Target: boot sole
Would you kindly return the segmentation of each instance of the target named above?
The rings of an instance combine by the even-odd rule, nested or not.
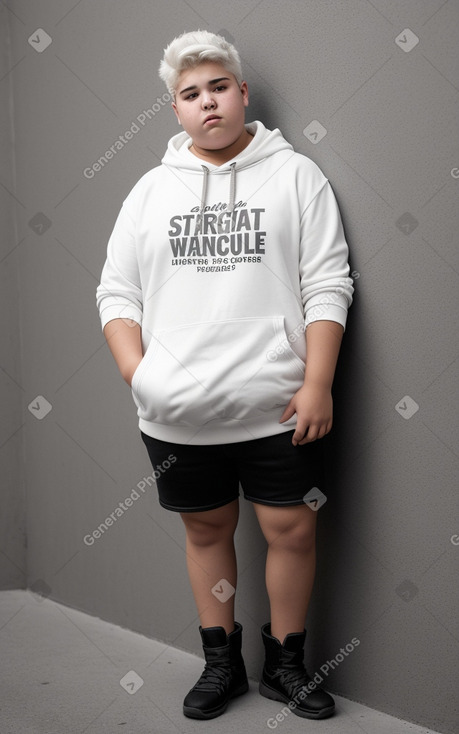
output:
[[[231,699],[235,698],[249,691],[249,685],[247,681],[234,691],[231,694],[226,702],[221,706],[216,709],[206,710],[197,709],[192,707],[183,706],[183,714],[189,718],[199,719],[203,720],[210,719],[217,717],[225,712]]]
[[[333,715],[335,711],[335,705],[323,709],[319,711],[300,709],[298,704],[296,707],[291,709],[292,713],[302,718],[317,719],[327,718]],[[259,693],[263,696],[269,699],[288,704],[291,699],[268,686],[262,681],[260,681],[259,688]]]

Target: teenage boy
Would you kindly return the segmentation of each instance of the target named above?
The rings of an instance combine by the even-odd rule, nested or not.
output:
[[[311,680],[304,666],[305,621],[315,573],[315,532],[317,513],[306,503],[322,485],[322,439],[332,428],[332,383],[353,289],[349,275],[348,250],[337,205],[330,183],[311,159],[295,152],[278,130],[268,131],[260,121],[244,124],[249,97],[237,50],[222,37],[202,30],[175,38],[165,51],[159,72],[171,95],[173,111],[184,131],[171,138],[161,165],[145,174],[126,197],[109,241],[97,299],[103,331],[122,376],[130,386],[138,411],[140,432],[153,466],[169,466],[156,479],[160,505],[181,515],[186,531],[187,567],[201,623],[199,627],[206,663],[202,676],[184,699],[184,715],[205,720],[223,714],[230,699],[249,690],[241,649],[242,626],[234,620],[234,592],[238,582],[233,538],[238,519],[239,482],[246,499],[251,501],[267,543],[266,584],[270,602],[270,620],[260,629],[266,653],[259,690],[263,696],[287,703],[298,716],[317,719],[333,714],[334,699]]]

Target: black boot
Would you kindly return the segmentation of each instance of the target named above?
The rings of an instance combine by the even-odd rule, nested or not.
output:
[[[296,704],[292,708],[293,713],[301,717],[315,719],[330,717],[334,712],[335,706],[333,698],[316,684],[309,676],[304,666],[304,644],[306,636],[306,629],[301,633],[291,633],[286,636],[283,644],[276,638],[271,635],[271,626],[269,622],[261,628],[263,642],[265,647],[266,658],[258,691],[267,698],[286,703],[292,701]]]
[[[209,719],[221,715],[227,708],[229,700],[248,691],[249,687],[244,662],[241,654],[242,632],[242,626],[235,621],[235,630],[227,635],[225,629],[219,626],[205,628],[199,627],[206,661],[204,671],[196,684],[189,692],[185,698],[183,708],[184,715],[191,718],[202,719]]]

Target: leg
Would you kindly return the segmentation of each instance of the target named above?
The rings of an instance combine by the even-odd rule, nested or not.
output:
[[[316,556],[315,549],[315,536],[317,513],[304,504],[290,507],[278,507],[263,505],[253,502],[259,523],[268,545],[266,564],[266,586],[270,602],[271,616],[271,634],[282,643],[288,633],[299,633],[303,631],[314,580]]]
[[[235,589],[237,582],[237,565],[233,538],[239,515],[239,501],[237,499],[220,508],[202,512],[180,513],[186,529],[187,568],[202,627],[223,626],[227,634],[234,630],[234,594],[223,603],[210,591],[220,579],[226,579]]]

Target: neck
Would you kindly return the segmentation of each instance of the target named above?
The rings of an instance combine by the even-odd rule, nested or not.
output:
[[[190,146],[189,150],[196,156],[201,159],[218,166],[223,164],[232,159],[248,146],[254,136],[245,129],[236,141],[224,148],[216,150],[201,148],[194,143]]]

